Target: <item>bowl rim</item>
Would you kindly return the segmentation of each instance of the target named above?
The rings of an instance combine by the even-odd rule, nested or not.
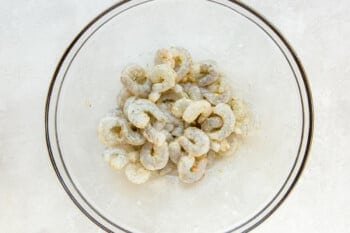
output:
[[[301,62],[295,51],[289,43],[279,31],[276,27],[271,24],[266,18],[249,6],[237,0],[225,0],[226,2],[236,5],[249,12],[262,21],[282,42],[291,55],[300,74],[305,90],[306,99],[307,99],[308,114],[305,114],[304,107],[302,108],[303,116],[303,126],[302,137],[305,129],[307,133],[305,149],[301,163],[294,178],[285,193],[280,198],[268,212],[243,231],[250,231],[259,225],[274,213],[290,194],[302,174],[309,156],[312,142],[314,127],[314,110],[310,85]],[[61,69],[64,62],[74,46],[83,35],[87,32],[89,28],[104,16],[113,10],[129,2],[136,2],[136,0],[123,0],[114,4],[93,19],[79,32],[66,49],[60,59],[56,67],[49,86],[45,106],[45,136],[47,148],[51,164],[56,174],[59,181],[70,198],[83,214],[99,227],[108,232],[114,232],[95,218],[83,207],[70,190],[61,174],[56,162],[50,137],[50,119],[49,115],[52,96],[57,77]],[[288,180],[298,159],[297,158],[294,165],[289,175],[279,191],[273,199],[267,203],[265,207],[248,220],[233,229],[228,230],[227,232],[231,232],[241,230],[242,226],[246,225],[262,213],[265,209],[269,207],[278,196],[284,187]],[[262,29],[276,44],[281,50],[283,52],[281,48],[266,30],[256,22],[245,15],[237,11],[224,3],[219,2],[215,0],[204,0],[229,8],[252,22]],[[74,184],[68,173],[68,176],[77,192],[90,208],[99,215],[98,211],[87,201]],[[112,222],[102,215],[101,217],[120,230],[127,232],[132,232]],[[304,115],[307,115],[308,124],[308,128],[304,129]],[[141,4],[151,2],[157,0],[145,0],[140,3],[133,5],[131,8]],[[297,80],[302,106],[303,104],[302,95],[298,81]],[[300,145],[297,157],[300,156],[300,148],[303,141],[301,138]],[[62,155],[59,156],[63,162]],[[67,173],[68,172],[65,166],[64,167]],[[285,58],[289,61],[284,53]],[[61,154],[59,147],[58,149],[60,154]]]

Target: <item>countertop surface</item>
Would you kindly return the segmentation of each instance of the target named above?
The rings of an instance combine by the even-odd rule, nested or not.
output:
[[[36,233],[73,232],[103,232],[82,214],[69,198],[58,181],[49,160],[44,137],[44,108],[47,91],[54,69],[66,47],[81,29],[100,12],[116,2],[109,0],[100,1],[96,0],[60,0],[47,1],[41,0],[3,1],[0,11],[0,232],[32,232]],[[313,145],[304,172],[291,194],[276,212],[253,232],[348,232],[350,228],[350,168],[349,147],[346,142],[350,136],[350,77],[350,0],[329,1],[325,0],[313,1],[300,0],[292,1],[288,0],[274,1],[245,0],[243,2],[257,10],[282,32],[300,57],[308,76],[313,94],[315,116]]]

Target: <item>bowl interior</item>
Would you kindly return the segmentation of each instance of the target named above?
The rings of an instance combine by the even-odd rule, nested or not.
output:
[[[120,6],[108,13],[83,35],[79,46],[75,45],[75,53],[66,57],[66,65],[60,72],[62,79],[57,81],[61,85],[57,96],[56,129],[58,146],[67,172],[81,194],[90,205],[112,223],[133,232],[220,232],[235,229],[257,214],[275,197],[285,182],[295,164],[303,129],[303,116],[299,90],[293,71],[288,61],[280,49],[264,30],[240,13],[220,4],[210,1],[181,1],[133,1]],[[129,63],[137,63],[145,66],[153,64],[154,53],[157,49],[170,46],[180,46],[190,50],[194,60],[215,60],[234,90],[234,94],[246,102],[251,112],[252,118],[251,129],[248,137],[235,154],[216,162],[201,181],[192,185],[183,185],[175,176],[166,176],[152,180],[142,185],[133,185],[126,180],[124,173],[110,169],[100,156],[104,148],[98,141],[96,130],[99,119],[110,109],[116,105],[116,95],[121,87],[119,76],[122,68]]]

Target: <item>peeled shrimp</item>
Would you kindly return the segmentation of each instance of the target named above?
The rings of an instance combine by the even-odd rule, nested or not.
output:
[[[128,66],[122,71],[121,77],[121,81],[126,89],[131,93],[136,96],[145,97],[147,97],[151,90],[151,83],[149,79],[147,78],[145,70],[140,66],[138,65],[133,64]]]
[[[150,143],[146,143],[146,144],[142,146],[140,153],[140,160],[142,164],[146,169],[151,170],[157,170],[161,169],[165,167],[169,159],[169,155],[168,144],[166,143],[161,144],[163,145],[157,146],[156,146]]]
[[[152,71],[150,77],[151,82],[153,83],[152,86],[152,91],[149,96],[149,99],[154,102],[158,100],[161,95],[161,93],[166,91],[170,89],[175,86],[176,72],[167,64],[159,64],[161,65],[156,65]]]
[[[202,155],[208,152],[210,147],[210,142],[209,138],[206,133],[205,133],[201,130],[195,127],[187,127],[184,132],[184,136],[179,137],[178,140],[179,143],[182,147],[189,155],[197,157]]]
[[[234,131],[235,127],[235,116],[229,105],[223,103],[219,103],[221,104],[216,105],[213,110],[213,113],[218,115],[222,118],[223,122],[223,123],[222,127],[217,130],[213,132],[208,133],[208,135],[211,139],[218,140],[222,140],[227,137]]]
[[[180,180],[185,183],[193,183],[201,179],[204,175],[208,161],[208,159],[206,158],[202,158],[197,161],[194,157],[190,156],[182,156],[179,161],[177,165],[179,177]]]

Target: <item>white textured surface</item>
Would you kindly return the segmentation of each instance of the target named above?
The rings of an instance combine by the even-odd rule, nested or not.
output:
[[[70,200],[57,180],[49,162],[45,145],[43,124],[44,116],[44,105],[47,89],[54,69],[63,51],[75,35],[95,16],[115,1],[87,0],[82,4],[77,0],[51,1],[35,0],[23,1],[3,2],[0,12],[0,232],[99,232],[100,230],[83,215]],[[281,31],[295,49],[304,64],[313,91],[315,112],[315,131],[312,151],[303,175],[289,197],[275,213],[254,232],[345,232],[350,228],[348,207],[350,203],[350,166],[349,151],[346,142],[350,136],[350,125],[348,114],[350,114],[350,98],[348,94],[350,83],[349,53],[350,49],[350,2],[345,0],[334,2],[324,0],[320,1],[271,1],[248,0],[244,1],[261,13]]]

